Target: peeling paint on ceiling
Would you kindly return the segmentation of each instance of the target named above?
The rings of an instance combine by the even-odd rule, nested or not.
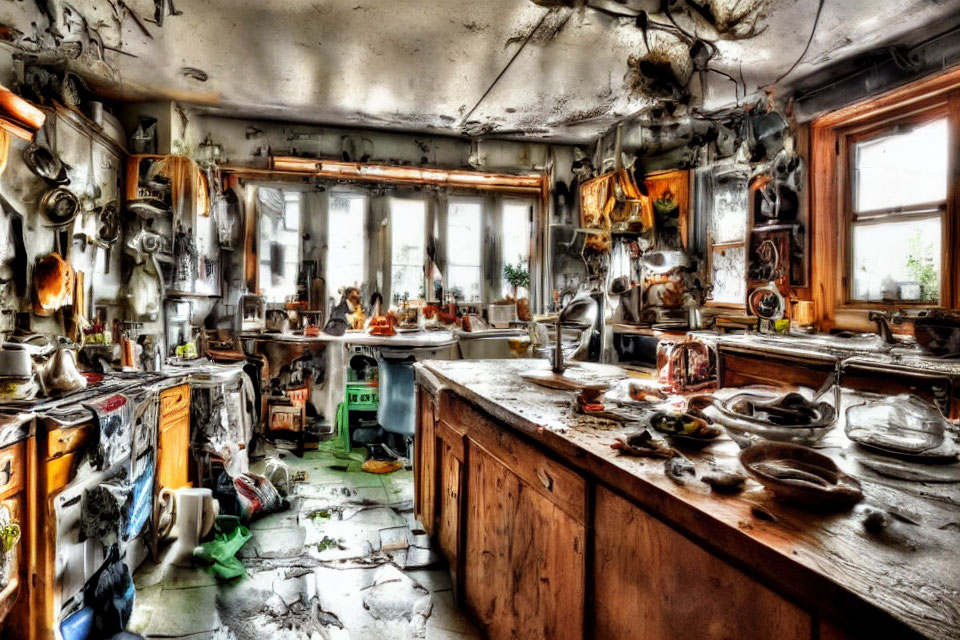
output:
[[[491,0],[476,2],[425,0],[195,0],[177,3],[178,16],[164,11],[162,28],[155,19],[155,0],[40,0],[2,3],[0,23],[15,30],[20,47],[50,53],[50,16],[75,21],[71,47],[85,49],[79,61],[98,88],[121,100],[170,99],[202,105],[208,113],[422,132],[550,139],[565,142],[588,142],[619,120],[658,105],[664,97],[637,79],[636,64],[657,40],[666,49],[689,49],[667,30],[640,30],[636,16],[642,11],[649,22],[670,25],[658,0]],[[810,34],[819,0],[667,0],[676,27],[698,39],[716,40],[709,66],[745,83],[751,93],[773,81],[797,60]],[[956,14],[957,3],[922,0],[826,1],[810,50],[790,77],[800,77],[830,62],[875,47]],[[692,72],[693,103],[708,109],[729,105],[744,93],[721,74]],[[751,19],[738,24],[737,6],[754,8]],[[703,14],[730,32],[721,39]],[[102,62],[97,59],[97,42],[102,43]]]

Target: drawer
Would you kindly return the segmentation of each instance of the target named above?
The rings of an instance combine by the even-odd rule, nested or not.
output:
[[[0,500],[5,499],[21,490],[24,482],[25,443],[21,442],[4,448],[0,452]]]
[[[189,411],[190,399],[190,387],[187,383],[164,391],[160,395],[160,414],[161,420],[171,415]]]
[[[51,459],[63,454],[71,453],[76,451],[88,441],[94,429],[90,423],[75,427],[69,427],[54,429],[48,432],[47,437],[47,459]]]

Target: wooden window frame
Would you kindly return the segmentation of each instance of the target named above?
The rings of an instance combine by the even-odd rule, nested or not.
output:
[[[840,236],[840,269],[842,267],[839,306],[844,309],[859,309],[890,310],[894,308],[938,308],[949,302],[945,296],[944,266],[949,266],[952,258],[946,231],[952,216],[957,214],[948,207],[949,198],[946,193],[943,201],[856,213],[853,200],[856,181],[853,154],[856,143],[874,139],[886,132],[903,125],[914,126],[945,118],[951,126],[948,100],[943,97],[902,113],[882,117],[865,124],[858,124],[839,130],[841,155],[838,159],[838,180],[842,196],[843,207],[841,211],[842,223],[839,228]],[[881,301],[856,299],[852,297],[852,251],[853,247],[852,228],[855,223],[886,218],[891,221],[933,217],[935,212],[939,217],[942,231],[941,249],[940,301],[935,303],[913,300]],[[959,150],[949,150],[948,154],[956,154]]]
[[[822,331],[838,328],[865,329],[867,311],[916,310],[934,308],[960,308],[960,161],[960,66],[934,77],[921,80],[880,96],[821,117],[812,123],[810,129],[811,208],[811,294],[814,301],[818,323]],[[940,304],[918,301],[896,301],[886,302],[854,300],[848,295],[850,244],[853,169],[850,155],[853,143],[870,137],[896,124],[915,123],[944,116],[948,117],[948,184],[943,216]]]

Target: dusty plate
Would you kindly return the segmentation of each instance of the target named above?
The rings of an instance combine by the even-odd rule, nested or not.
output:
[[[740,455],[740,460],[745,469],[781,500],[815,508],[832,508],[850,505],[862,499],[863,495],[859,482],[841,471],[832,459],[808,447],[784,442],[762,442],[744,449]]]

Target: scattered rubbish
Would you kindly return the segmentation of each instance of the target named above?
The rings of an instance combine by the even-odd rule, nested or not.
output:
[[[250,465],[249,471],[254,474],[265,477],[277,490],[280,495],[284,496],[288,495],[291,490],[291,476],[289,467],[287,463],[277,458],[266,458]]]
[[[118,544],[112,544],[109,549],[105,562],[87,583],[84,593],[84,602],[93,608],[93,636],[107,638],[124,630],[133,611],[135,588],[129,568],[120,557],[120,550]]]
[[[709,485],[714,492],[723,493],[738,493],[743,490],[746,479],[746,476],[738,472],[732,472],[726,471],[716,468],[712,468],[701,475],[701,480],[705,483]]]
[[[235,579],[244,576],[246,572],[241,561],[235,557],[245,543],[253,537],[249,529],[239,523],[239,518],[232,516],[220,516],[215,520],[214,529],[214,540],[204,543],[195,551],[193,556],[195,561],[206,566],[209,573],[219,580],[226,581]]]
[[[322,552],[331,549],[346,550],[346,546],[344,545],[342,540],[333,538],[329,536],[324,536],[316,545],[317,551]]]
[[[623,455],[628,455],[648,457],[672,458],[676,452],[662,439],[654,436],[647,429],[622,436],[615,442],[611,446]]]
[[[696,477],[694,464],[687,459],[681,456],[675,456],[664,461],[664,471],[666,475],[670,480],[679,485],[685,484],[686,476]]]
[[[387,461],[370,459],[364,462],[361,468],[364,472],[376,474],[385,474],[394,472],[403,468],[403,464],[398,460]]]
[[[267,478],[249,472],[242,474],[233,480],[237,491],[237,495],[240,506],[242,520],[248,522],[265,515],[286,509],[290,506],[279,494],[276,489]]]
[[[330,519],[331,515],[330,511],[326,509],[323,509],[312,512],[308,516],[311,520],[326,519]]]

